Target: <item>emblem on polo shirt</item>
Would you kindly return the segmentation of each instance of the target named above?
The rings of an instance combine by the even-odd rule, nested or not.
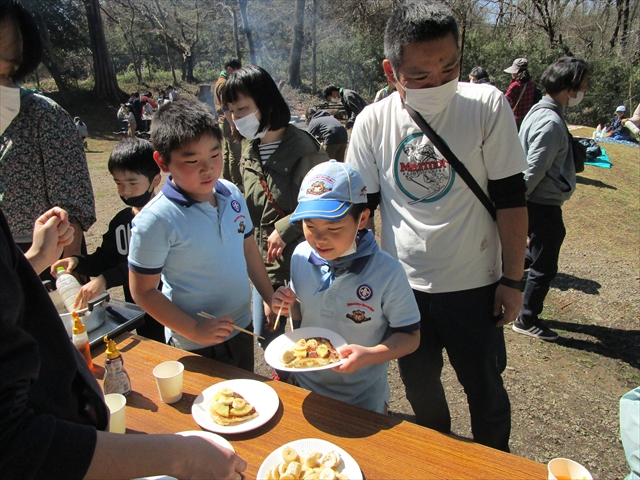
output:
[[[395,152],[393,170],[394,180],[399,190],[407,196],[409,205],[434,202],[440,199],[447,194],[453,185],[455,178],[455,172],[442,154],[438,151],[424,134],[420,132],[408,136],[400,144]]]
[[[238,233],[244,234],[246,228],[244,220],[239,223]]]
[[[357,295],[360,300],[365,301],[371,298],[373,292],[372,291],[371,287],[365,284],[361,285],[357,288]]]
[[[365,312],[361,310],[355,310],[350,313],[351,314],[346,314],[346,317],[358,324],[372,320],[371,319],[371,317],[366,317]]]
[[[236,200],[234,200],[231,202],[231,206],[234,211],[239,212],[240,212],[241,208],[241,207],[240,203]]]

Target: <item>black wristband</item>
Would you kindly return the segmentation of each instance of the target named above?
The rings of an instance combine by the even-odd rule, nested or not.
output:
[[[507,286],[507,287],[516,289],[522,292],[524,292],[526,281],[523,280],[519,281],[513,280],[508,278],[504,276],[502,276],[499,281],[499,284]]]

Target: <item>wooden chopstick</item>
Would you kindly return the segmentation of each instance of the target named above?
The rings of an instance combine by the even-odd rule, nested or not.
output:
[[[233,328],[244,333],[246,333],[253,336],[258,338],[264,340],[265,338],[255,333],[238,326],[237,327],[234,323]],[[199,312],[198,315],[199,316],[210,319],[215,319],[216,317],[212,315],[205,312]]]

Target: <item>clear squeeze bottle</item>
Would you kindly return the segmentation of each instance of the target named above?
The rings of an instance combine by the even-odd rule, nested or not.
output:
[[[103,386],[104,394],[117,393],[127,396],[131,391],[131,385],[129,376],[123,366],[123,358],[113,339],[109,339],[105,334],[104,341],[108,345],[105,354],[105,369],[106,371]]]
[[[56,273],[57,278],[56,283],[56,287],[68,311],[73,313],[74,309],[75,300],[81,288],[81,287],[78,281],[73,275],[66,273],[66,272],[63,266],[57,268]]]
[[[91,371],[93,371],[93,364],[91,356],[89,340],[86,331],[86,329],[80,318],[74,310],[72,314],[74,322],[72,329],[73,334],[72,339],[73,342],[85,359],[85,360]]]

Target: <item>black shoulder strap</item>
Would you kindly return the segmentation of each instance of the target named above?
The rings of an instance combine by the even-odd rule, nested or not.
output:
[[[440,151],[458,174],[473,192],[488,211],[494,220],[496,220],[496,210],[494,205],[489,198],[466,168],[455,155],[444,141],[432,128],[421,115],[405,103],[404,106],[414,121],[431,141],[436,148]]]

